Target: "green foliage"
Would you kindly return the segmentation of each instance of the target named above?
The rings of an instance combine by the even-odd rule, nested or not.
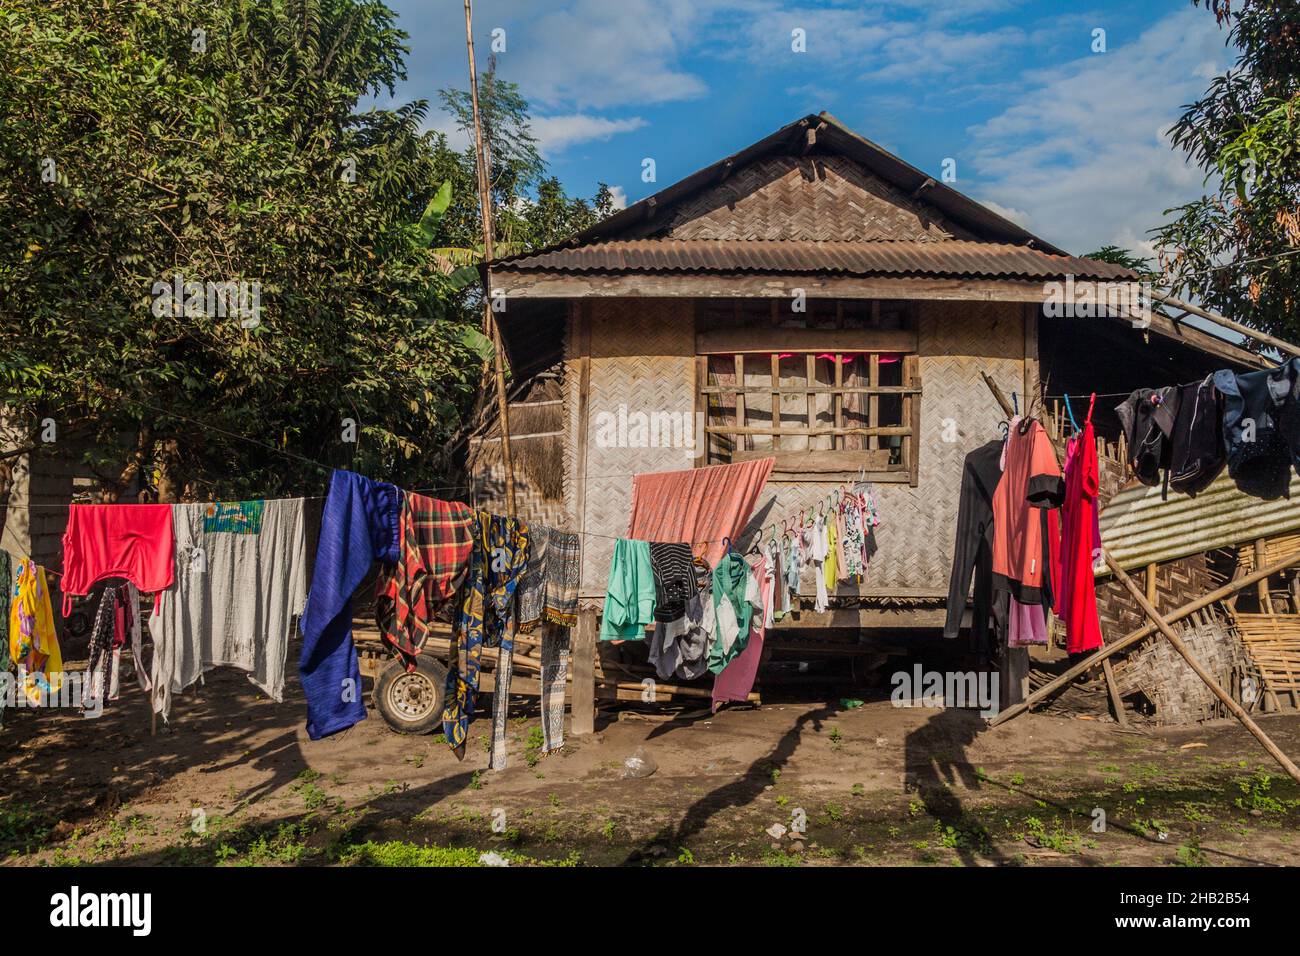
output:
[[[477,381],[479,363],[427,238],[438,224],[419,211],[451,201],[435,134],[421,132],[423,101],[390,110],[358,110],[359,99],[390,90],[404,76],[402,39],[391,11],[375,0],[268,0],[160,0],[88,4],[59,0],[11,0],[0,18],[0,192],[0,293],[7,315],[0,329],[0,399],[30,436],[42,416],[56,419],[60,442],[79,437],[91,442],[87,457],[110,489],[121,479],[127,448],[157,449],[172,481],[197,495],[271,494],[321,485],[320,468],[272,449],[394,478],[428,476]],[[203,310],[178,315],[157,301],[160,289],[178,273],[186,281],[259,283],[259,325]],[[358,442],[342,441],[345,417],[357,423]],[[225,433],[253,437],[261,447]]]
[[[1203,0],[1224,26],[1239,55],[1236,66],[1213,80],[1204,97],[1189,106],[1171,131],[1173,143],[1204,171],[1211,193],[1171,211],[1175,218],[1155,231],[1166,276],[1175,289],[1184,288],[1210,308],[1273,334],[1296,336],[1300,331],[1300,119],[1300,6],[1268,0]]]

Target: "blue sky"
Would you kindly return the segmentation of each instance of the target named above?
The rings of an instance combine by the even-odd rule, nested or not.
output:
[[[1170,149],[1164,134],[1180,113],[1234,57],[1212,15],[1184,0],[1072,2],[1068,0],[898,0],[888,3],[811,2],[799,4],[755,0],[480,0],[474,4],[476,56],[485,65],[494,28],[506,31],[498,69],[528,97],[546,160],[572,194],[591,195],[602,180],[630,203],[812,111],[829,110],[853,129],[937,177],[946,158],[956,160],[957,188],[1069,251],[1083,253],[1109,242],[1149,252],[1147,230],[1163,220],[1162,210],[1200,194],[1203,175]],[[395,99],[427,98],[431,104],[430,126],[453,133],[437,102],[437,89],[468,82],[461,0],[387,0],[410,37],[409,77]],[[642,160],[655,159],[657,183],[641,182]],[[807,52],[792,51],[792,30],[804,30]],[[1093,52],[1096,30],[1104,30],[1105,52]]]

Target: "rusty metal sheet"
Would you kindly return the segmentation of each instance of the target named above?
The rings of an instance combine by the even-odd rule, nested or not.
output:
[[[1300,479],[1292,474],[1290,488],[1291,500],[1264,501],[1241,493],[1225,472],[1194,499],[1170,490],[1168,501],[1161,500],[1159,487],[1136,486],[1115,494],[1102,511],[1099,521],[1103,544],[1125,571],[1208,551],[1300,529]],[[1099,570],[1098,578],[1110,574]]]

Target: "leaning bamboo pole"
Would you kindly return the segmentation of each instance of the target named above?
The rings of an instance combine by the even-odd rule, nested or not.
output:
[[[1020,702],[1005,709],[990,721],[990,726],[1001,724],[1028,710],[1065,687],[1069,682],[1115,654],[1132,646],[1158,630],[1156,624],[1151,623],[1138,628],[1116,641],[1107,644]],[[1300,564],[1300,551],[1296,551],[1263,568],[1229,582],[1217,589],[1164,615],[1163,619],[1166,624],[1171,624],[1232,595],[1272,575]]]
[[[1117,580],[1124,586],[1161,633],[1211,691],[1296,782],[1300,784],[1300,769],[1264,732],[1235,700],[1216,682],[1212,676],[1196,658],[1178,635],[1159,614],[1139,588],[1108,552],[1103,549],[1103,557]]]

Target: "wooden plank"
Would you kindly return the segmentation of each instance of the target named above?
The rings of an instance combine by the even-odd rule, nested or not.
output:
[[[591,303],[575,302],[578,346],[578,400],[576,412],[576,433],[571,440],[575,441],[575,505],[576,515],[572,516],[579,533],[579,544],[581,549],[585,541],[586,517],[585,500],[586,496],[588,449],[589,442],[591,337],[592,333]]]
[[[744,353],[738,353],[733,356],[736,383],[741,389],[735,394],[735,412],[737,427],[746,427],[746,411],[744,387],[745,382],[744,363]],[[737,446],[737,450],[744,451],[753,444],[745,434],[740,434]]]
[[[775,428],[781,428],[780,356],[778,352],[772,352],[770,359],[771,413],[771,425]],[[779,446],[779,440],[773,435],[772,450],[776,451]],[[776,317],[774,300],[773,305],[773,321]]]
[[[811,430],[796,428],[784,428],[778,429],[759,427],[741,428],[723,425],[719,426],[708,425],[704,430],[710,434],[749,435],[809,435],[814,436],[844,434],[854,434],[888,436],[906,436],[914,434],[911,426],[850,427],[836,429],[830,426],[819,427]],[[808,404],[812,404],[810,395]]]
[[[824,394],[909,395],[920,395],[923,390],[919,385],[914,387],[904,385],[896,386],[843,386],[829,385],[812,387],[784,386],[774,389],[767,387],[755,386],[743,388],[727,385],[706,385],[700,390],[703,395],[730,395],[740,393],[748,395],[764,395],[774,391],[781,395],[802,395],[807,393]]]
[[[771,329],[762,326],[712,330],[696,333],[696,349],[698,354],[770,353],[776,345],[783,352],[868,352],[872,351],[904,353],[917,351],[917,333],[913,330],[891,330]]]
[[[597,630],[597,615],[594,608],[579,608],[577,625],[572,634],[570,666],[573,672],[573,681],[571,711],[571,732],[574,736],[587,735],[594,732],[595,699],[595,665]]]
[[[880,384],[880,353],[871,353],[869,361],[869,387],[873,389],[878,388]],[[875,427],[879,425],[880,417],[879,400],[874,393],[868,402],[868,427]],[[879,437],[875,436],[868,436],[868,447],[874,450],[880,447]],[[876,324],[879,325],[879,302],[873,302],[873,314]]]
[[[812,438],[816,432],[817,423],[815,393],[809,391],[806,396],[806,420],[807,428],[802,432],[808,436],[807,450],[813,450]],[[816,355],[810,352],[806,356],[806,386],[812,387],[817,385],[816,370]],[[779,431],[774,429],[773,436],[778,435]],[[799,430],[793,430],[797,434]]]
[[[855,474],[860,468],[870,471],[884,471],[888,469],[889,458],[888,449],[872,451],[850,449],[810,452],[772,452],[766,448],[735,454],[732,460],[737,462],[772,457],[774,461],[773,472],[786,472],[796,474],[810,474],[851,472]]]
[[[903,440],[903,460],[909,469],[910,485],[916,488],[919,483],[921,398],[915,395],[908,395],[903,398],[904,410],[904,421],[908,423],[908,431]],[[910,355],[903,357],[904,383],[913,388],[919,388],[920,383],[919,366],[919,356]]]
[[[843,394],[841,390],[843,385],[843,373],[841,361],[842,353],[835,353],[832,358],[834,365],[834,384],[837,391],[832,395],[833,417],[834,428],[839,429],[843,428]],[[838,437],[832,436],[832,448],[845,448],[843,436]],[[842,320],[842,302],[837,301],[837,320]]]

